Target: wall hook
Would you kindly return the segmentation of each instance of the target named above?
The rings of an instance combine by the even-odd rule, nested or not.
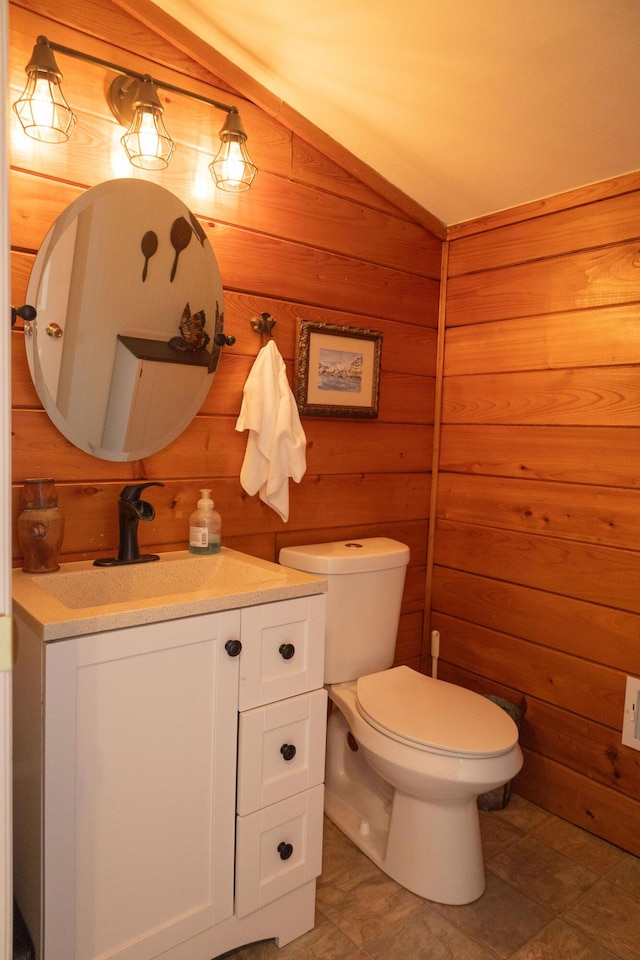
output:
[[[272,335],[272,330],[276,323],[276,321],[268,312],[265,312],[251,319],[250,323],[254,331],[260,334],[263,342],[264,340],[264,336],[271,337]]]

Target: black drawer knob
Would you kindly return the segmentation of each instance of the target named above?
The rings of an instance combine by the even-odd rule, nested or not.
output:
[[[234,639],[229,639],[225,644],[225,649],[230,657],[237,657],[240,653],[242,649],[242,644],[240,640]]]
[[[284,841],[279,844],[277,849],[281,859],[284,861],[288,860],[291,856],[293,852],[293,846],[289,843],[285,843]]]
[[[296,749],[295,745],[286,743],[281,746],[280,751],[285,761],[291,761],[296,755]]]
[[[289,660],[294,657],[295,652],[295,648],[293,644],[289,643],[282,643],[279,648],[279,652],[283,659]]]

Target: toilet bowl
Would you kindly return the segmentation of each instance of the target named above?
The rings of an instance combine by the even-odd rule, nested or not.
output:
[[[325,678],[332,708],[328,723],[325,798],[325,813],[367,856],[396,881],[421,897],[448,904],[466,904],[480,897],[486,886],[476,797],[511,780],[523,765],[516,726],[512,719],[493,702],[462,687],[427,677],[406,666],[390,668],[393,658],[408,551],[404,545],[385,538],[282,549],[279,559],[282,564],[326,576],[328,582]]]
[[[423,897],[443,903],[462,904],[476,900],[484,891],[485,880],[476,797],[512,779],[523,764],[514,722],[491,702],[465,689],[426,677],[406,667],[399,667],[352,682],[328,687],[331,702],[338,708],[330,716],[327,752],[326,812],[348,837],[397,882]],[[367,715],[368,696],[379,695],[390,679],[391,687],[379,710]],[[429,713],[420,697],[421,686],[434,703],[434,730],[428,733]],[[416,721],[416,730],[390,719],[397,711]],[[470,726],[464,730],[463,716]]]

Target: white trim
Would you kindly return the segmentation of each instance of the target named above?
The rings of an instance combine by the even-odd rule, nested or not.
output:
[[[9,311],[11,301],[10,286],[8,156],[8,123],[6,99],[3,95],[0,104],[0,121],[4,134],[0,139],[0,253],[0,314],[5,317],[0,323],[0,531],[0,616],[11,613],[10,577],[11,557],[11,521],[10,414],[11,405],[10,360],[11,333]],[[11,669],[0,669],[0,958],[11,960],[13,953],[12,916],[12,817],[11,772],[12,750],[11,699]],[[7,0],[0,0],[0,87],[4,91],[8,90],[8,38],[9,20]]]

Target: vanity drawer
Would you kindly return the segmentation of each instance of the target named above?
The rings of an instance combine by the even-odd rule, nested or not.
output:
[[[323,782],[324,778],[327,693],[321,689],[276,703],[252,709],[241,714],[239,724],[239,740],[237,814],[244,816],[264,806],[270,805]]]
[[[322,686],[324,671],[324,619],[325,595],[315,595],[247,608],[242,611],[242,651],[240,669],[239,707],[241,711],[264,704],[288,698]]]
[[[318,785],[310,790],[237,820],[236,857],[236,916],[242,917],[275,900],[318,876],[321,872],[324,786]]]

